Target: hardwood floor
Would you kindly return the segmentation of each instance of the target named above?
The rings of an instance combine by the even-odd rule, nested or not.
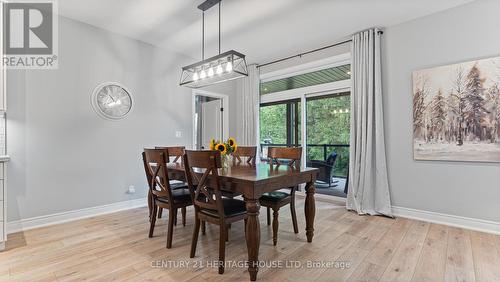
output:
[[[306,243],[303,199],[299,198],[297,207],[300,233],[294,235],[289,210],[281,211],[278,246],[272,246],[272,227],[266,225],[265,209],[261,209],[261,237],[260,258],[269,265],[271,261],[289,262],[288,268],[261,267],[258,276],[258,281],[500,281],[500,236],[400,218],[394,220],[381,217],[360,216],[346,211],[343,206],[317,201],[316,208],[315,238],[312,243]],[[177,225],[175,229],[172,249],[166,249],[166,216],[158,220],[153,239],[148,239],[148,208],[140,208],[8,235],[7,251],[0,252],[0,281],[65,281],[82,280],[105,281],[138,281],[151,280],[174,281],[219,281],[250,280],[246,267],[226,266],[225,274],[219,276],[215,263],[212,267],[196,268],[193,264],[213,262],[218,258],[218,227],[208,225],[206,235],[199,237],[197,256],[189,260],[189,253],[193,222],[193,210],[189,207],[187,226]],[[243,223],[236,223],[230,229],[225,258],[229,263],[246,261],[247,254],[244,236]],[[345,262],[347,267],[309,267],[305,263],[309,262]],[[291,267],[296,263],[302,263],[302,268]]]

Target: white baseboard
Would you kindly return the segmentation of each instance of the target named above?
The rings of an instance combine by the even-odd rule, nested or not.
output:
[[[7,232],[8,234],[27,230],[62,223],[96,216],[131,209],[147,206],[147,198],[140,198],[132,200],[119,202],[100,206],[93,207],[70,211],[47,215],[24,219],[13,221],[7,223]]]
[[[111,204],[87,208],[48,215],[13,221],[7,223],[7,234],[47,226],[77,220],[110,213],[131,209],[147,206],[147,198],[141,198],[132,200],[119,202]],[[463,228],[500,235],[500,222],[477,219],[414,209],[402,207],[394,206],[392,208],[393,215],[406,218]],[[330,199],[330,201],[338,203],[346,202],[344,198]],[[316,200],[329,200],[326,198],[320,197]],[[298,194],[299,197],[305,197],[305,195]]]
[[[392,211],[394,216],[429,222],[439,224],[473,230],[500,235],[500,222],[491,221],[473,218],[464,217],[453,215],[439,213],[408,208],[395,206],[392,206]],[[315,195],[316,200],[336,204],[347,202],[345,198],[316,194]],[[297,196],[305,199],[305,193],[300,194],[298,191]]]
[[[392,209],[393,215],[406,218],[424,221],[434,223],[452,226],[467,229],[490,233],[500,235],[500,222],[491,221],[479,219],[458,216],[414,209],[402,207],[393,206]]]

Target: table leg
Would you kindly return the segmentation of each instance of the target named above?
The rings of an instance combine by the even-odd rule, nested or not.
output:
[[[260,204],[257,199],[245,199],[247,212],[248,216],[246,227],[246,240],[248,252],[248,269],[250,276],[250,281],[255,281],[257,277],[258,267],[258,257],[260,242],[260,225],[258,215],[259,217]]]
[[[315,207],[315,200],[314,196],[315,192],[314,180],[312,181],[307,183],[305,188],[306,192],[305,206],[304,207],[306,223],[306,233],[307,241],[311,243],[314,235],[314,229]]]

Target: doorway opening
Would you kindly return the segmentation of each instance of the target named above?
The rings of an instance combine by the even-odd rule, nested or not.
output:
[[[193,149],[199,150],[208,149],[210,139],[221,140],[228,138],[228,113],[229,97],[226,95],[200,90],[193,90],[192,110],[193,118]]]
[[[301,146],[303,150],[303,166],[318,168],[319,172],[316,183],[316,193],[327,195],[333,198],[345,199],[347,195],[349,168],[350,104],[351,70],[349,53],[338,56],[260,75],[260,137],[261,157],[266,158],[268,146],[277,146],[290,147]]]

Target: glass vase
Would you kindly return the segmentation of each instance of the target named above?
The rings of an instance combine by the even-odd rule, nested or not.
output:
[[[233,155],[222,155],[221,157],[222,167],[223,169],[227,169],[231,166],[232,156]]]

